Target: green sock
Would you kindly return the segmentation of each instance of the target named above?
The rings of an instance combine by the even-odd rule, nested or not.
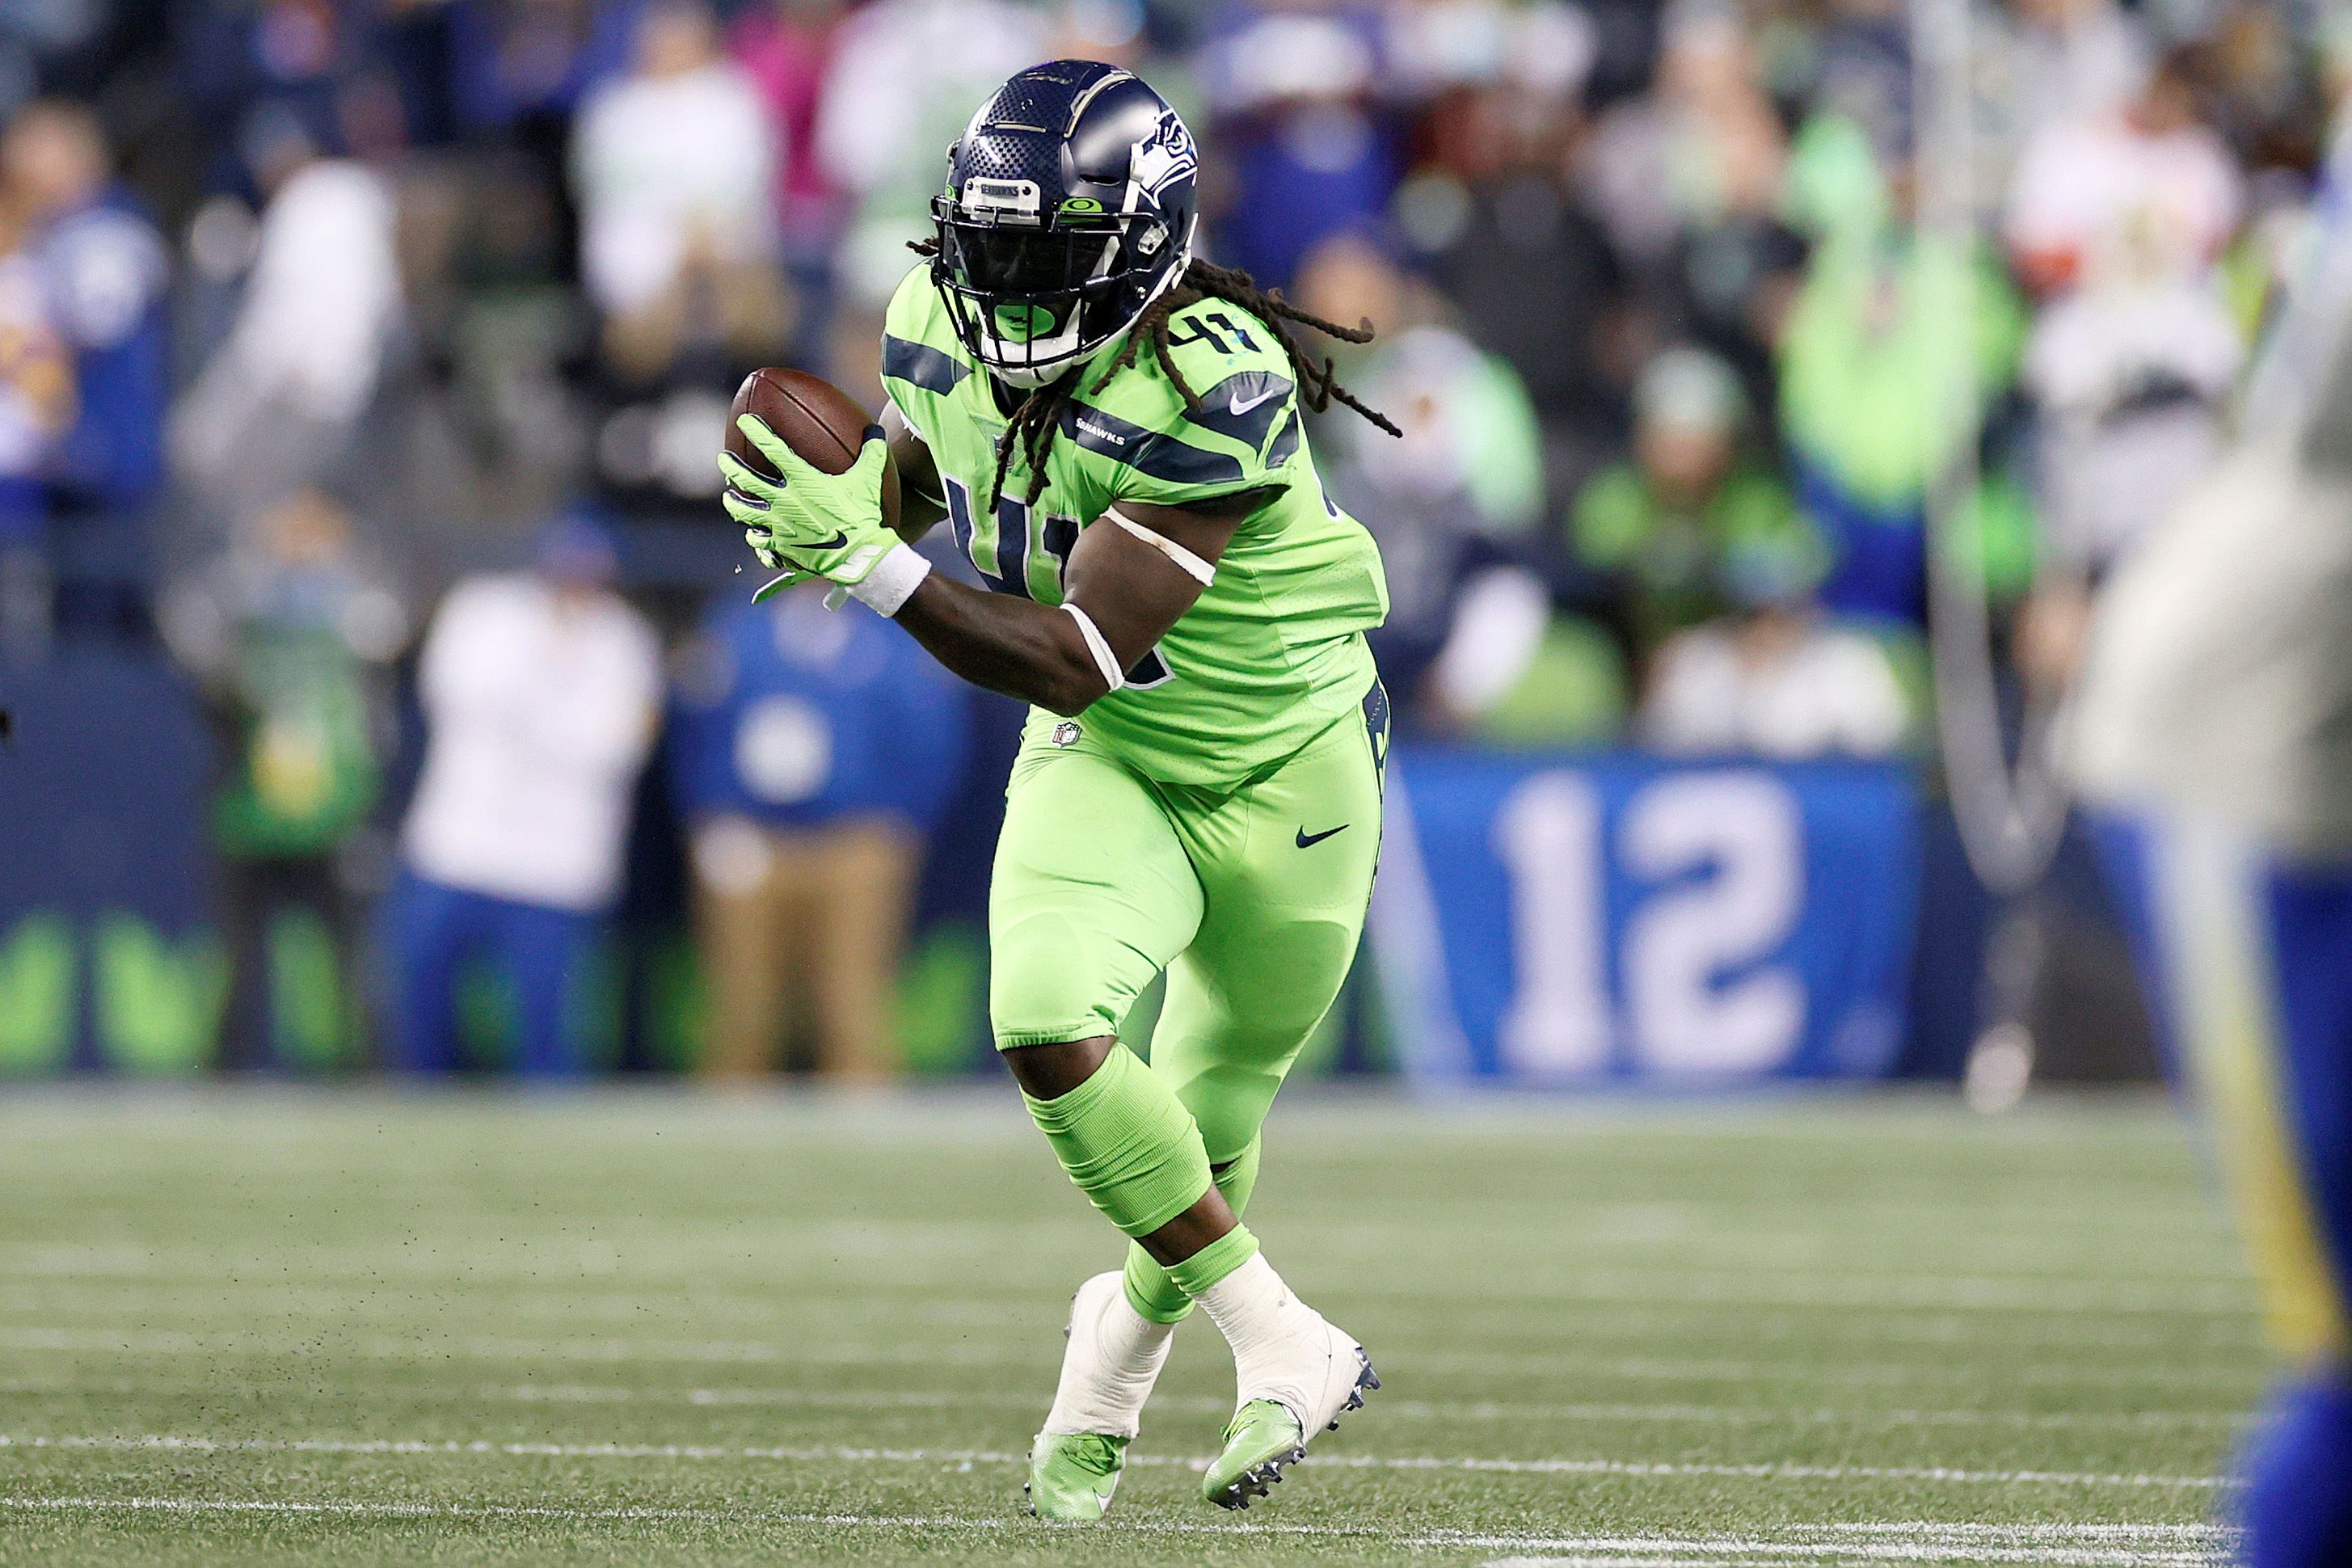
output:
[[[1237,1223],[1234,1229],[1185,1259],[1168,1268],[1169,1276],[1189,1297],[1195,1298],[1237,1269],[1259,1251],[1259,1243],[1246,1226]]]
[[[1167,1084],[1126,1047],[1115,1044],[1100,1068],[1077,1088],[1050,1101],[1023,1097],[1071,1179],[1130,1238],[1149,1234],[1182,1214],[1209,1191],[1212,1177],[1201,1135],[1192,1117]]]
[[[1139,1246],[1130,1244],[1125,1268],[1125,1288],[1129,1303],[1147,1321],[1171,1324],[1181,1321],[1192,1309],[1192,1298]],[[1254,1138],[1242,1153],[1214,1173],[1214,1183],[1238,1217],[1244,1213],[1254,1190],[1259,1170],[1262,1139]],[[1247,1249],[1231,1261],[1234,1266],[1246,1260]]]

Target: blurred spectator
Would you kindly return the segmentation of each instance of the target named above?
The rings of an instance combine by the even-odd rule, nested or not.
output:
[[[164,323],[170,263],[160,236],[112,176],[110,154],[93,114],[79,104],[40,100],[18,110],[0,144],[0,178],[25,213],[32,258],[42,277],[51,318],[71,356],[78,407],[44,463],[48,505],[62,515],[55,544],[60,578],[58,613],[66,625],[104,632],[131,629],[143,620],[145,563],[153,558],[145,513],[162,476],[162,434],[169,390]]]
[[[18,110],[0,142],[0,174],[25,211],[36,259],[45,276],[58,325],[73,353],[80,405],[76,423],[65,433],[50,469],[50,483],[65,500],[96,506],[131,506],[148,500],[162,475],[162,429],[167,394],[163,308],[170,266],[161,236],[112,177],[110,154],[94,115],[79,104],[40,100]]]
[[[642,16],[630,74],[592,92],[580,111],[574,132],[572,175],[581,214],[582,272],[590,296],[605,318],[605,353],[624,373],[640,380],[656,377],[688,346],[713,342],[756,363],[782,340],[786,309],[777,273],[773,183],[777,161],[770,121],[750,77],[722,53],[716,18],[698,0],[658,0]]]
[[[1390,132],[1376,113],[1381,63],[1380,10],[1341,0],[1238,5],[1215,15],[1198,54],[1200,73],[1219,158],[1212,172],[1210,221],[1221,260],[1251,273],[1265,286],[1288,286],[1300,260],[1327,237],[1367,226],[1385,206],[1398,173]]]
[[[2224,404],[2246,357],[2219,263],[2241,219],[2244,193],[2226,143],[2200,119],[2189,56],[2176,51],[2125,102],[2049,122],[2024,150],[2005,222],[2016,269],[2043,298],[2025,351],[2025,385],[2036,402],[2037,487],[2051,568],[2020,621],[2017,655],[2034,687],[2053,690],[2070,678],[2088,623],[2090,589],[2147,528],[2203,475],[2219,453]]]
[[[175,63],[194,124],[207,139],[205,185],[246,196],[267,196],[276,178],[269,165],[283,155],[278,145],[290,137],[326,146],[337,136],[337,93],[344,72],[353,62],[362,10],[310,0],[256,0],[248,5],[198,5],[174,8]]]
[[[697,924],[709,997],[709,1026],[700,1070],[711,1078],[749,1079],[775,1064],[788,1013],[805,1016],[819,1071],[845,1081],[881,1081],[894,1075],[893,990],[926,840],[936,827],[963,763],[968,710],[964,693],[918,647],[871,616],[824,612],[821,588],[801,588],[761,606],[730,603],[713,611],[685,661],[670,747],[677,798],[688,819]]]
[[[2221,400],[2234,383],[2245,354],[2217,262],[2236,227],[2242,199],[2237,173],[2221,139],[2199,121],[2184,58],[2171,57],[2127,105],[2052,123],[2027,149],[2011,196],[2007,229],[2020,273],[2047,296],[2026,349],[2026,384],[2046,417],[2041,437],[2042,504],[2057,554],[2079,574],[2095,575],[2174,498],[2202,474],[2218,449]]]
[[[1496,85],[1443,100],[1431,120],[1432,157],[1397,194],[1396,226],[1449,301],[1470,339],[1509,363],[1532,401],[1556,465],[1572,468],[1616,426],[1618,411],[1607,336],[1622,313],[1622,275],[1603,232],[1567,178],[1566,148],[1573,128],[1572,96],[1538,94]]]
[[[457,129],[481,144],[510,150],[527,168],[551,220],[553,247],[567,281],[576,278],[577,216],[569,196],[572,121],[580,102],[593,86],[623,71],[629,59],[642,0],[444,0],[448,13],[450,118]]]
[[[1660,354],[1645,367],[1634,388],[1635,428],[1632,458],[1600,470],[1579,492],[1569,514],[1569,542],[1578,564],[1600,576],[1621,619],[1624,647],[1634,658],[1645,661],[1667,637],[1725,611],[1721,590],[1725,563],[1743,552],[1818,548],[1798,518],[1787,487],[1747,440],[1748,409],[1738,378],[1723,362],[1699,349],[1681,345]]]
[[[59,329],[54,304],[34,249],[33,215],[20,188],[0,189],[0,657],[28,658],[46,649],[53,628],[55,574],[48,536],[48,508],[44,484],[58,441],[72,424],[79,405],[70,345]]]
[[[362,1021],[355,984],[355,854],[377,797],[379,708],[382,670],[406,641],[407,619],[398,601],[356,561],[348,514],[324,492],[306,488],[279,503],[205,576],[170,595],[163,626],[172,649],[203,688],[221,741],[226,777],[214,804],[221,931],[230,970],[216,1059],[226,1068],[332,1064],[346,1055]]]
[[[1862,757],[1887,756],[1904,745],[1912,725],[1904,691],[1885,646],[1870,635],[1825,622],[1810,600],[1820,560],[1778,547],[1737,552],[1725,563],[1726,593],[1741,606],[1734,615],[1678,633],[1661,649],[1640,711],[1638,731],[1643,742],[1670,754],[1743,754],[1789,760],[1832,753]]]
[[[611,588],[617,563],[611,534],[593,519],[575,513],[547,530],[534,571],[467,579],[453,589],[435,617],[423,647],[417,680],[428,731],[424,768],[404,831],[404,871],[385,912],[390,1061],[406,1070],[442,1070],[457,1063],[457,1001],[461,964],[485,959],[501,974],[515,1002],[520,1070],[537,1077],[580,1071],[588,1021],[583,986],[603,918],[618,897],[632,791],[652,740],[660,681],[658,647],[647,625]]]
[[[1666,12],[1656,92],[1620,101],[1603,116],[1579,161],[1628,281],[1648,315],[1651,337],[1692,339],[1730,361],[1756,402],[1769,405],[1770,351],[1804,256],[1803,243],[1778,216],[1786,153],[1781,125],[1762,88],[1756,56],[1738,15],[1727,5],[1684,2]]]
[[[1345,384],[1402,427],[1401,439],[1353,420],[1324,420],[1316,430],[1318,456],[1334,495],[1374,534],[1381,548],[1391,595],[1389,617],[1372,636],[1385,679],[1399,703],[1412,706],[1421,677],[1450,633],[1455,598],[1465,574],[1493,552],[1494,542],[1524,534],[1540,511],[1543,491],[1540,437],[1526,392],[1507,363],[1482,351],[1441,320],[1444,305],[1407,280],[1373,245],[1351,235],[1328,240],[1312,255],[1301,274],[1299,299],[1306,309],[1339,322],[1371,321],[1378,334],[1367,347],[1339,346]]]
[[[797,333],[793,358],[803,363],[822,363],[823,344],[818,334],[830,311],[835,255],[845,219],[845,205],[817,156],[817,118],[826,74],[832,66],[835,30],[846,7],[838,0],[757,0],[739,13],[730,33],[730,50],[753,84],[767,114],[776,156],[772,205],[783,262],[796,299]]]
[[[257,142],[257,165],[267,198],[236,321],[174,413],[172,447],[179,467],[206,500],[233,521],[253,517],[280,499],[333,471],[373,399],[404,310],[394,248],[394,204],[379,174],[356,160],[325,156],[313,138],[290,118],[273,121]]]
[[[1800,506],[1832,547],[1832,565],[1820,595],[1831,612],[1916,625],[1925,614],[1924,506],[1927,491],[1977,434],[1982,411],[2006,390],[2015,373],[2023,317],[2017,295],[1990,253],[1908,227],[1909,168],[1897,163],[1882,174],[1867,138],[1850,121],[1826,117],[1810,124],[1801,138],[1793,176],[1798,204],[1816,229],[1814,247],[1779,344],[1781,435],[1795,466]]]
[[[1423,704],[1438,723],[1487,744],[1506,748],[1551,748],[1599,744],[1618,739],[1625,721],[1629,687],[1624,658],[1604,630],[1583,617],[1558,613],[1540,577],[1519,566],[1496,566],[1475,575],[1463,589],[1452,632],[1430,672]]]
[[[2004,231],[2021,276],[2032,289],[2046,294],[2117,275],[2179,277],[2209,268],[2236,228],[2242,203],[2241,182],[2224,142],[2199,119],[2188,57],[2176,53],[2153,72],[2144,88],[2126,103],[2051,121],[2024,149],[2011,193]]]
[[[454,37],[456,117],[465,128],[478,133],[511,139],[530,151],[560,142],[579,101],[595,83],[624,69],[642,5],[631,0],[614,5],[594,0],[447,0]]]

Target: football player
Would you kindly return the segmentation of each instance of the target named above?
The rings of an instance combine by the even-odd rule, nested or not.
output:
[[[2180,503],[2105,591],[2079,699],[2076,770],[2093,800],[2116,813],[2110,835],[2148,959],[2155,1010],[2212,1116],[2275,1342],[2294,1366],[2244,1460],[2243,1555],[2256,1568],[2331,1568],[2352,1562],[2352,211],[2339,199],[2317,203],[2326,231],[2249,388],[2237,446]]]
[[[1364,411],[1297,342],[1300,325],[1356,342],[1370,336],[1313,318],[1195,255],[1197,150],[1181,117],[1141,79],[1105,64],[1063,60],[1020,72],[982,104],[951,150],[930,237],[888,307],[882,351],[888,406],[854,468],[836,477],[817,471],[751,415],[740,426],[782,479],[723,457],[727,509],[781,580],[823,576],[898,623],[956,674],[1034,704],[1011,777],[990,898],[994,1042],[1070,1179],[1131,1239],[1124,1268],[1090,1278],[1076,1291],[1060,1385],[1030,1456],[1030,1507],[1051,1520],[1100,1518],[1178,1322],[1198,1304],[1232,1345],[1237,1406],[1203,1484],[1209,1501],[1244,1508],[1378,1382],[1362,1347],[1288,1289],[1242,1219],[1259,1172],[1261,1121],[1297,1053],[1336,998],[1359,942],[1379,850],[1387,707],[1365,639],[1389,603],[1372,540],[1323,492],[1301,420],[1335,399]],[[947,520],[987,591],[942,577],[883,523],[879,491],[886,449],[900,476],[907,532]],[[1147,1065],[1117,1037],[1139,993],[1165,970],[1167,992]]]

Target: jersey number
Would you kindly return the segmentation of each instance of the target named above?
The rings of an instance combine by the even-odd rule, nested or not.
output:
[[[1237,341],[1242,349],[1255,353],[1257,346],[1249,333],[1223,311],[1211,311],[1179,323],[1182,335],[1172,331],[1167,340],[1171,348],[1204,341],[1219,354],[1230,354],[1234,352],[1218,329]]]
[[[959,549],[968,556],[989,590],[1033,599],[1029,573],[1034,550],[1041,547],[1052,567],[1058,595],[1080,530],[1076,520],[1048,514],[1034,530],[1029,504],[1008,495],[997,498],[993,571],[982,559],[973,497],[967,487],[941,474],[950,524]],[[1126,673],[1129,689],[1146,689],[1164,683],[1173,677],[1155,645]]]

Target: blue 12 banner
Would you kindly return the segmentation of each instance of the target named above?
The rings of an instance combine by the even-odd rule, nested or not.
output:
[[[1633,755],[1506,756],[1441,748],[1401,747],[1392,762],[1387,843],[1370,926],[1378,973],[1407,1070],[1423,1079],[1572,1084],[1616,1081],[1698,1086],[1771,1079],[1885,1075],[1898,1053],[1915,931],[1919,856],[1917,786],[1906,768],[1874,763],[1676,763]]]

